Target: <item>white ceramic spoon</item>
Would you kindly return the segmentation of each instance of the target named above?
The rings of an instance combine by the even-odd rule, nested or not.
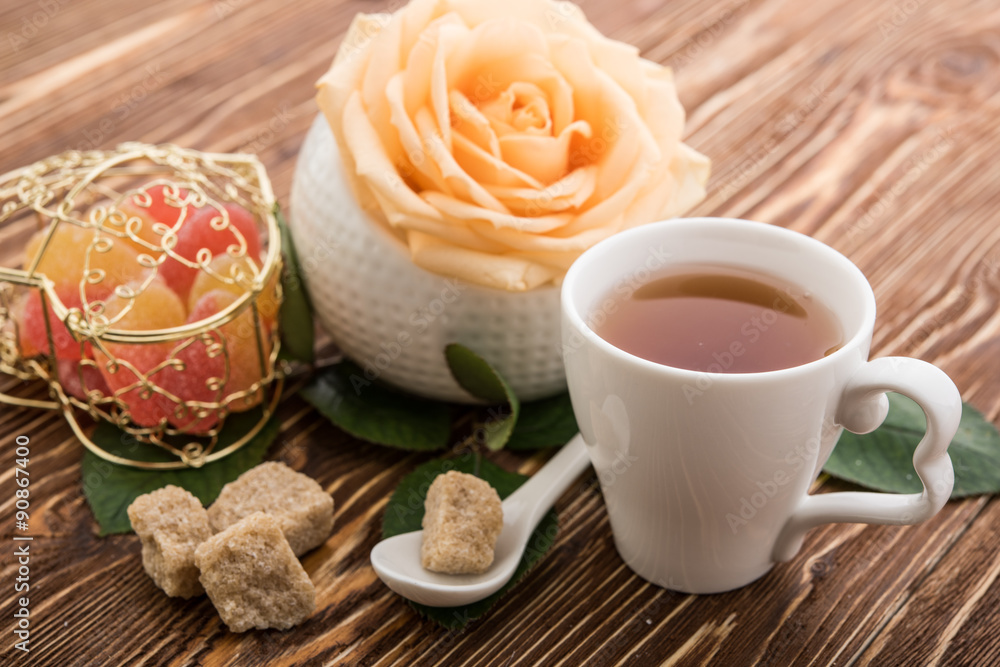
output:
[[[423,532],[417,531],[398,535],[380,542],[373,549],[370,557],[373,568],[386,585],[399,594],[421,604],[437,607],[463,606],[484,599],[498,590],[511,578],[519,563],[532,531],[555,501],[590,463],[582,437],[578,434],[535,474],[502,503],[504,525],[496,546],[494,562],[485,573],[476,575],[451,575],[432,572],[422,567],[420,555]]]

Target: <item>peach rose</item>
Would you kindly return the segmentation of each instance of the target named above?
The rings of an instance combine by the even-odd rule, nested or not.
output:
[[[360,204],[406,243],[418,267],[489,287],[518,291],[559,282],[572,262],[587,248],[620,230],[683,213],[704,197],[710,161],[681,142],[684,117],[669,69],[640,58],[636,48],[603,37],[572,3],[549,0],[414,0],[394,14],[357,15],[328,73],[318,82],[318,102],[338,142],[346,172]]]

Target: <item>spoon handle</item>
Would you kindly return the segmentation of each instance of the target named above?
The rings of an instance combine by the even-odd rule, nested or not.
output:
[[[504,501],[504,513],[526,511],[530,513],[529,518],[524,523],[531,531],[540,518],[569,486],[591,463],[582,436],[578,433],[551,459],[535,474]]]

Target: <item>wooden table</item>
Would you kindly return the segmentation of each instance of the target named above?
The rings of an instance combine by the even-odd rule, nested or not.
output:
[[[99,539],[81,491],[81,446],[57,416],[32,409],[0,408],[0,491],[2,662],[6,665],[590,664],[922,664],[987,665],[1000,663],[999,504],[984,496],[950,502],[936,518],[917,527],[826,526],[811,533],[800,555],[744,589],[700,598],[655,588],[631,573],[615,553],[603,501],[591,475],[560,500],[561,529],[556,546],[523,583],[487,616],[459,634],[425,621],[380,583],[368,564],[368,552],[378,539],[383,505],[400,478],[424,458],[353,441],[289,391],[279,410],[283,431],[268,455],[314,474],[336,498],[336,532],[303,562],[317,586],[319,609],[308,622],[289,632],[228,633],[205,597],[187,602],[165,598],[143,573],[135,535]],[[585,13],[605,34],[637,45],[646,57],[673,66],[688,115],[687,140],[715,161],[708,197],[694,213],[758,219],[811,234],[849,255],[873,282],[880,310],[874,345],[876,355],[905,354],[935,362],[954,378],[965,398],[995,421],[1000,413],[1000,229],[996,212],[1000,207],[1000,12],[994,0],[843,0],[815,3],[775,0],[584,1]],[[0,173],[72,147],[111,147],[124,139],[174,143],[207,150],[259,152],[285,205],[300,142],[314,115],[313,84],[328,66],[352,15],[394,4],[360,0],[166,0],[149,4],[122,0],[4,0],[0,10]],[[30,656],[13,651],[13,453],[18,435],[32,437],[33,546]],[[4,231],[1,258],[10,262],[27,231]],[[530,469],[539,462],[505,454],[502,465]],[[847,486],[827,480],[823,491]]]

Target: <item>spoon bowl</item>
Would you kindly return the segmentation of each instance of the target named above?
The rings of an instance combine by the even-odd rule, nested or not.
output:
[[[479,574],[451,575],[432,572],[421,565],[421,550],[423,531],[405,533],[383,540],[374,547],[371,553],[371,563],[377,574],[390,589],[415,602],[434,607],[463,606],[486,598],[504,586],[515,572],[531,534],[542,517],[565,490],[590,464],[583,438],[578,434],[532,477],[502,502],[503,514],[503,528],[496,544],[494,561],[486,572]]]

